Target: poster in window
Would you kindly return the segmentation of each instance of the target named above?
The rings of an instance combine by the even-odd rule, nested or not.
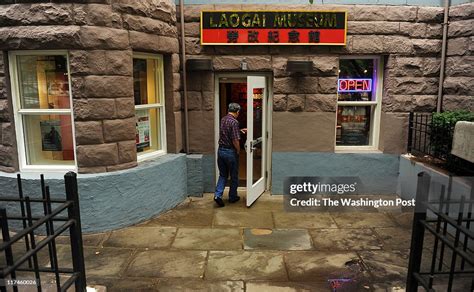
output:
[[[139,152],[144,150],[144,148],[150,147],[150,119],[148,111],[137,111],[136,133],[136,143],[137,151]]]
[[[60,124],[60,120],[46,120],[40,122],[40,126],[42,139],[42,151],[62,151],[61,133]]]

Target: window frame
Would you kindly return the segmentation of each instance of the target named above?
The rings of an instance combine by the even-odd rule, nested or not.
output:
[[[77,171],[78,167],[77,162],[77,149],[75,133],[75,122],[73,110],[72,88],[71,79],[69,54],[67,50],[19,50],[8,52],[9,68],[10,72],[13,114],[15,125],[15,132],[17,143],[18,160],[20,171],[54,171]],[[49,56],[52,55],[62,55],[66,57],[67,69],[70,109],[22,109],[21,106],[19,80],[18,56]],[[74,164],[70,165],[50,164],[44,164],[32,165],[27,163],[27,146],[25,142],[26,137],[24,132],[24,124],[23,117],[30,115],[56,115],[70,115],[74,157]]]
[[[335,152],[380,152],[379,147],[380,137],[381,107],[383,84],[383,76],[384,60],[382,56],[362,55],[360,56],[348,55],[346,56],[340,56],[338,60],[349,59],[371,59],[376,61],[375,72],[376,81],[375,94],[375,101],[339,101],[339,93],[337,93],[335,129],[337,129],[337,115],[339,106],[369,106],[373,109],[371,115],[369,145],[336,145],[336,139],[337,131],[335,131]]]
[[[135,109],[135,119],[137,110],[142,110],[157,109],[160,117],[159,120],[159,132],[161,145],[161,149],[144,153],[137,152],[137,162],[141,162],[146,160],[155,158],[167,154],[166,127],[165,99],[164,76],[164,70],[163,55],[159,54],[142,53],[138,52],[133,52],[132,57],[132,68],[133,66],[133,59],[152,59],[158,61],[158,67],[159,69],[155,75],[155,81],[158,86],[156,100],[159,100],[159,103],[140,105],[134,105]]]

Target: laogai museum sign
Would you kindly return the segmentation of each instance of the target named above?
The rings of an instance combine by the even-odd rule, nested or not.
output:
[[[201,17],[201,45],[339,45],[343,46],[346,45],[347,19],[347,13],[343,11],[224,11],[203,11]]]

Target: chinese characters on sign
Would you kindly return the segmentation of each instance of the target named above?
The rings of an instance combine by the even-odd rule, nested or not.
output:
[[[346,12],[336,11],[276,11],[272,12],[258,11],[253,12],[245,11],[230,11],[226,12],[218,11],[211,11],[207,12],[202,12],[201,21],[201,45],[223,45],[236,44],[240,45],[251,44],[255,44],[264,45],[268,44],[287,45],[297,44],[306,45],[345,45],[346,41]]]

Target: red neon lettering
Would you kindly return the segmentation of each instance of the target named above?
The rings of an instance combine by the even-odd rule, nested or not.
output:
[[[342,89],[343,91],[347,90],[347,85],[348,87],[347,82],[347,80],[340,80],[340,84],[339,82],[340,86],[339,86],[341,91]]]
[[[369,84],[368,80],[363,80],[363,90],[367,91],[368,89],[369,91],[369,86],[368,82]]]
[[[370,92],[371,90],[371,84],[372,84],[370,79],[340,79],[338,82],[338,90],[342,92],[355,92],[366,91]]]
[[[349,83],[348,88],[349,90],[353,90],[353,89],[355,86],[355,80],[350,79],[348,83]]]

